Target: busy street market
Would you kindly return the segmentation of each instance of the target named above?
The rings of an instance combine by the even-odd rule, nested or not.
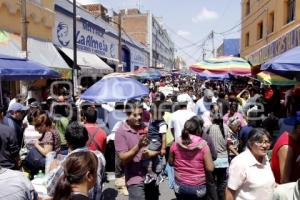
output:
[[[275,1],[233,0],[221,5],[215,0],[196,3],[201,11],[190,23],[209,23],[215,23],[212,31],[206,30],[200,42],[185,31],[174,31],[169,27],[175,20],[167,20],[169,15],[165,12],[166,23],[155,14],[155,9],[148,11],[151,7],[160,8],[172,3],[149,2],[138,0],[136,7],[117,0],[116,6],[112,1],[82,0],[0,0],[0,200],[209,200],[300,200],[300,18],[300,0]],[[229,29],[217,27],[219,20],[232,18],[230,11],[233,7],[239,10],[239,23]],[[176,2],[174,8],[182,9],[183,3]],[[270,11],[263,19],[260,10]],[[195,49],[195,56],[187,49]],[[280,6],[287,9],[276,12]],[[233,34],[239,38],[228,38]],[[222,35],[222,42],[216,39]]]

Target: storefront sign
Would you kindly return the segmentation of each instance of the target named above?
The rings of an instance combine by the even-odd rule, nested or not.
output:
[[[97,21],[97,25],[86,19],[81,18],[77,20],[77,30],[76,35],[77,49],[82,51],[91,53],[96,54],[101,57],[114,60],[118,58],[118,38],[114,37],[107,33],[103,27],[107,27],[107,24],[100,24],[103,22]],[[65,47],[73,49],[73,20],[64,8],[56,6],[60,8],[56,12],[56,18],[55,27],[53,31],[53,43],[59,46]],[[148,54],[144,51],[137,47],[136,44],[130,43],[126,41],[121,45],[125,45],[128,49],[130,57],[130,62],[129,62],[131,70],[133,70],[134,66],[148,66]],[[77,15],[82,15],[79,11]]]
[[[277,39],[270,44],[260,49],[254,53],[249,56],[246,56],[246,59],[249,60],[252,65],[255,66],[259,65],[265,62],[278,55],[283,53],[288,50],[298,46],[300,45],[300,26]]]
[[[84,19],[77,20],[77,29],[76,36],[77,48],[80,50],[111,58],[116,58],[117,53],[117,49],[116,47],[119,42],[115,39],[110,37],[105,34],[105,29],[90,22]],[[72,27],[73,25],[72,18],[65,15],[61,13],[57,12],[55,29],[53,35],[54,33],[54,43],[60,46],[71,48],[73,48],[73,31]]]

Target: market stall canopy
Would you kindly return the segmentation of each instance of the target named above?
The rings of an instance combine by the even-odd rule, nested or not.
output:
[[[93,75],[94,74],[107,74],[113,72],[113,69],[109,66],[97,56],[97,55],[81,51],[77,50],[77,63],[78,65],[81,69],[81,74]],[[64,47],[59,47],[63,52],[64,53],[73,61],[73,49],[66,48]]]
[[[141,83],[136,80],[131,78],[117,77],[109,77],[111,78],[106,78],[101,80],[97,82],[89,88],[82,94],[80,98],[87,101],[92,102],[98,103],[117,102],[123,102],[128,100],[142,97],[148,95],[149,91],[148,87],[145,86]]]
[[[157,69],[150,68],[146,67],[139,67],[138,69],[134,71],[134,75],[135,74],[137,78],[147,80],[159,80],[161,77],[161,72]]]
[[[292,80],[279,75],[275,74],[271,72],[265,71],[258,73],[257,76],[258,80],[259,80],[263,83],[267,85],[276,85],[285,86],[290,85],[294,85],[298,82],[294,79]]]
[[[215,73],[220,73],[222,74],[227,73],[233,75],[246,76],[251,75],[251,65],[245,60],[239,57],[225,56],[227,57],[222,57],[212,58],[208,59],[194,65],[190,66],[190,70],[194,71],[195,72],[202,72],[206,70]]]
[[[229,74],[227,73],[214,73],[210,71],[206,70],[204,70],[204,71],[196,73],[196,78],[202,80],[229,80],[230,78]]]
[[[265,63],[261,66],[261,70],[265,70],[282,71],[290,71],[299,72],[300,70],[300,47],[296,47],[294,48],[289,50],[275,57],[269,61]]]
[[[35,62],[20,58],[0,54],[0,76],[1,80],[33,80],[45,78],[59,78],[61,77],[60,73],[50,68],[46,67],[46,66]]]
[[[61,56],[57,50],[51,42],[38,40],[33,38],[28,38],[27,43],[28,55],[28,59],[42,64],[48,67],[50,67],[57,71],[62,75],[61,78],[66,79],[71,79],[71,69]],[[0,33],[0,53],[3,54],[12,56],[17,57],[21,57],[21,39],[19,35],[13,34],[2,30]]]

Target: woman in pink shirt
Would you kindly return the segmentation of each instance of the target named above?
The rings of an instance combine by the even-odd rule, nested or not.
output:
[[[173,143],[171,147],[170,152],[169,162],[171,166],[174,166],[175,174],[175,184],[174,186],[175,194],[178,200],[184,200],[186,199],[191,200],[195,199],[199,200],[204,198],[206,194],[206,182],[205,171],[210,171],[211,173],[214,169],[214,166],[211,155],[210,150],[206,142],[199,136],[200,130],[200,126],[196,120],[189,119],[185,124],[181,136],[177,143]]]
[[[233,117],[237,117],[240,121],[241,123],[241,127],[243,127],[247,125],[247,124],[242,114],[238,112],[238,103],[236,101],[232,101],[231,103],[230,101],[230,105],[228,113],[224,115],[223,120],[226,125],[228,125],[229,119],[229,118]]]

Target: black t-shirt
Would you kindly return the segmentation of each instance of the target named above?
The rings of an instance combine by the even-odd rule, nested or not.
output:
[[[86,196],[81,194],[74,194],[71,196],[71,200],[88,200],[90,199]]]

